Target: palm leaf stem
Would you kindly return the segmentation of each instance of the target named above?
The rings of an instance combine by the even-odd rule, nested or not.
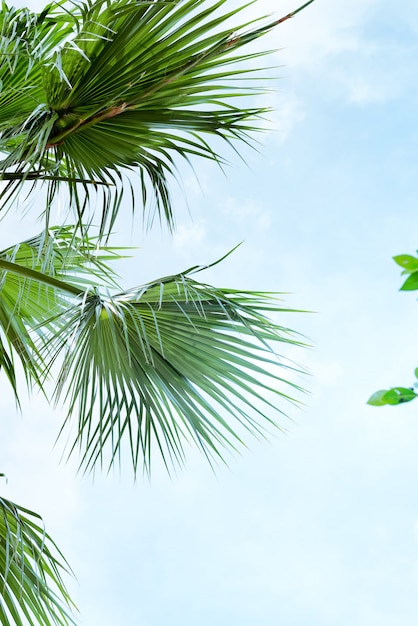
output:
[[[88,184],[105,186],[110,187],[114,186],[113,184],[106,181],[84,179],[73,177],[49,174],[45,174],[42,172],[32,172],[25,171],[21,172],[5,172],[0,174],[0,180],[9,181],[35,181],[39,180],[48,181],[56,181],[72,183]]]
[[[58,144],[62,143],[66,138],[76,132],[81,126],[86,127],[99,123],[116,116],[129,110],[135,110],[135,108],[140,102],[145,100],[185,74],[192,70],[204,61],[207,62],[212,59],[216,59],[231,48],[235,48],[255,39],[279,24],[291,18],[315,0],[310,0],[307,3],[285,16],[254,31],[238,36],[231,35],[226,37],[206,51],[202,52],[186,62],[182,67],[152,86],[152,87],[130,102],[122,102],[94,113],[85,118],[81,117],[75,121],[74,125],[51,137],[46,145],[46,148],[51,148]]]
[[[304,9],[313,2],[314,2],[314,0],[310,0],[304,4],[297,9],[291,12],[285,16],[279,19],[275,22],[275,25],[278,25],[291,18]]]
[[[80,288],[55,278],[49,275],[15,263],[0,259],[0,269],[20,275],[32,280],[36,280],[37,282],[45,284],[65,292],[73,296],[82,296],[85,290],[81,290]]]

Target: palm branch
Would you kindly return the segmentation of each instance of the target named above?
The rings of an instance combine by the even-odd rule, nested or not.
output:
[[[37,514],[0,497],[0,621],[3,626],[68,626],[75,623],[72,611],[74,607],[62,580],[62,574],[69,571],[68,565],[55,544],[43,528],[41,519]]]
[[[56,399],[63,398],[68,406],[67,423],[73,423],[77,413],[73,448],[80,447],[83,467],[92,469],[106,458],[109,467],[118,459],[123,447],[127,445],[135,474],[141,464],[149,471],[152,448],[159,449],[166,464],[183,461],[185,441],[195,441],[208,456],[221,457],[223,447],[242,444],[245,430],[260,436],[274,420],[269,414],[283,410],[276,404],[276,397],[292,402],[292,393],[301,390],[289,377],[292,368],[277,356],[273,346],[283,344],[300,345],[301,341],[291,330],[272,321],[269,316],[287,312],[270,294],[213,287],[195,280],[194,275],[203,267],[192,267],[185,271],[127,291],[117,293],[115,275],[108,263],[110,258],[119,258],[121,251],[109,247],[97,248],[97,240],[77,239],[73,229],[67,228],[50,231],[0,253],[0,326],[3,338],[2,357],[6,373],[16,392],[13,354],[18,355],[29,378],[41,386],[50,375],[57,380]]]
[[[274,425],[274,413],[283,413],[276,400],[294,401],[293,394],[302,390],[292,379],[291,370],[296,370],[275,353],[273,346],[283,344],[302,345],[300,338],[293,331],[272,321],[267,315],[289,312],[270,294],[218,288],[196,281],[193,275],[203,268],[193,267],[180,274],[167,277],[137,288],[112,295],[104,295],[93,289],[59,315],[60,332],[53,334],[45,344],[52,357],[49,368],[57,358],[63,359],[55,393],[57,398],[64,397],[69,406],[67,422],[72,423],[76,414],[75,440],[71,450],[80,447],[83,469],[93,469],[98,462],[111,467],[124,447],[131,459],[135,474],[140,464],[149,472],[152,448],[159,450],[167,467],[173,462],[183,462],[185,442],[195,442],[208,457],[222,458],[222,448],[241,445],[246,432],[262,436],[268,427]]]
[[[152,223],[154,209],[173,228],[174,220],[168,181],[176,174],[176,159],[200,156],[223,163],[215,147],[217,138],[230,142],[236,139],[248,141],[248,133],[257,127],[257,119],[266,109],[243,105],[243,96],[252,96],[258,89],[250,86],[253,70],[241,62],[253,60],[265,53],[240,50],[312,2],[278,20],[257,19],[225,28],[225,23],[235,19],[243,7],[227,10],[227,0],[175,0],[167,1],[97,0],[71,3],[71,8],[62,2],[49,4],[40,14],[5,7],[1,13],[0,76],[3,86],[0,96],[0,150],[6,155],[1,164],[2,178],[6,183],[1,195],[4,203],[13,198],[20,185],[26,183],[32,191],[40,181],[47,185],[49,208],[62,182],[70,192],[70,203],[81,221],[92,194],[102,194],[102,232],[110,230],[119,208],[124,186],[130,187],[134,207],[138,200],[145,206],[151,196],[149,219]],[[126,175],[131,172],[138,173],[138,182]]]

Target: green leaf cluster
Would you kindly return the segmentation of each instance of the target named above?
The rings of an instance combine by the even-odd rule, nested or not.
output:
[[[417,397],[417,394],[413,388],[395,387],[388,390],[381,390],[374,393],[368,400],[368,404],[374,406],[393,405],[397,405],[402,403],[409,402]]]
[[[373,406],[396,405],[412,401],[418,396],[416,389],[418,388],[418,382],[415,382],[413,387],[395,387],[388,390],[380,390],[371,395],[367,403]],[[396,264],[403,268],[402,275],[408,276],[400,288],[403,291],[410,291],[418,289],[418,258],[407,254],[403,254],[392,257]],[[418,367],[415,370],[415,376],[418,380]]]

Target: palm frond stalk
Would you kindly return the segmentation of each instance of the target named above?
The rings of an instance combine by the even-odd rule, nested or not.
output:
[[[69,571],[68,565],[55,544],[45,531],[41,519],[37,514],[19,506],[8,500],[0,498],[0,621],[3,626],[69,626],[76,623],[73,612],[75,608],[70,599],[61,575]]]
[[[134,207],[138,201],[150,207],[147,220],[152,223],[155,208],[161,220],[173,228],[174,220],[168,182],[176,173],[175,159],[199,156],[223,163],[215,147],[217,139],[249,141],[248,133],[258,127],[257,118],[264,114],[265,108],[244,107],[242,97],[254,95],[259,89],[248,86],[255,70],[247,64],[264,53],[240,50],[312,2],[278,20],[259,19],[226,27],[244,7],[227,10],[228,0],[176,0],[170,1],[96,0],[92,2],[73,2],[68,10],[65,3],[51,3],[39,14],[4,6],[0,18],[0,80],[3,86],[0,96],[0,151],[6,155],[0,164],[4,186],[1,196],[6,205],[21,184],[42,182],[47,185],[49,207],[63,182],[70,191],[70,203],[81,221],[92,194],[100,193],[102,198],[102,233],[112,228],[125,186],[130,187]],[[140,176],[137,182],[125,175],[134,171]]]

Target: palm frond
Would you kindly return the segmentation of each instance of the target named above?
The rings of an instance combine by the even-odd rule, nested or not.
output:
[[[271,295],[216,288],[195,281],[192,277],[197,268],[108,298],[91,292],[63,315],[60,334],[50,338],[49,352],[63,360],[56,392],[57,398],[63,397],[69,404],[68,423],[78,415],[75,440],[72,449],[81,448],[83,469],[92,470],[97,463],[111,465],[118,460],[123,447],[128,446],[135,474],[141,464],[149,472],[152,448],[158,448],[166,464],[183,462],[185,442],[192,441],[199,445],[207,456],[221,458],[223,447],[242,445],[245,431],[261,436],[274,422],[272,415],[283,412],[276,400],[295,402],[293,395],[302,390],[291,378],[293,367],[278,357],[273,348],[274,344],[302,345],[300,339],[290,330],[270,320],[267,316],[285,311]]]
[[[17,396],[15,369],[15,356],[19,358],[28,380],[40,384],[46,370],[46,364],[36,344],[35,337],[41,337],[57,328],[54,319],[61,310],[71,306],[71,301],[83,295],[85,291],[100,284],[108,287],[117,285],[117,278],[106,262],[120,256],[118,249],[110,247],[99,249],[95,238],[77,237],[74,232],[74,227],[50,228],[38,236],[0,251],[0,365],[4,370]]]
[[[39,515],[0,497],[0,621],[3,626],[68,626],[76,623],[72,611],[75,608],[71,601],[63,581],[62,575],[70,570],[68,565],[55,544],[43,528]]]
[[[281,410],[274,398],[291,401],[300,388],[292,379],[291,367],[276,356],[274,344],[301,344],[295,333],[270,320],[268,316],[286,311],[268,294],[216,288],[196,281],[193,276],[203,268],[196,267],[133,290],[109,295],[117,284],[106,260],[120,257],[120,251],[112,248],[97,248],[97,240],[79,239],[69,227],[49,231],[0,253],[0,295],[1,363],[16,393],[14,358],[18,354],[28,378],[41,385],[57,363],[61,363],[55,398],[63,397],[69,405],[68,423],[78,411],[78,423],[74,447],[81,446],[83,467],[91,469],[106,458],[110,467],[118,457],[123,446],[129,446],[134,473],[142,463],[146,470],[150,469],[151,449],[157,445],[166,463],[183,461],[185,441],[195,441],[208,456],[221,456],[222,447],[240,445],[245,430],[260,436],[273,420],[270,414]]]
[[[198,156],[221,161],[211,139],[248,141],[248,134],[258,127],[257,119],[266,111],[262,108],[243,106],[243,96],[252,96],[257,89],[241,82],[255,69],[242,64],[265,54],[256,51],[242,52],[243,48],[291,16],[272,21],[264,18],[225,27],[244,7],[227,10],[227,0],[185,0],[141,2],[130,0],[80,2],[51,4],[39,15],[24,10],[4,9],[2,16],[3,43],[0,49],[0,79],[5,87],[0,94],[0,149],[6,155],[0,165],[6,185],[0,196],[6,203],[25,182],[45,182],[48,187],[48,198],[51,203],[62,183],[69,189],[72,206],[80,222],[91,195],[101,191],[103,203],[102,230],[109,231],[119,208],[124,179],[131,171],[139,173],[138,185],[133,185],[133,203],[143,199],[147,186],[151,188],[155,208],[171,229],[175,223],[169,191],[169,181],[175,174],[173,158]]]

